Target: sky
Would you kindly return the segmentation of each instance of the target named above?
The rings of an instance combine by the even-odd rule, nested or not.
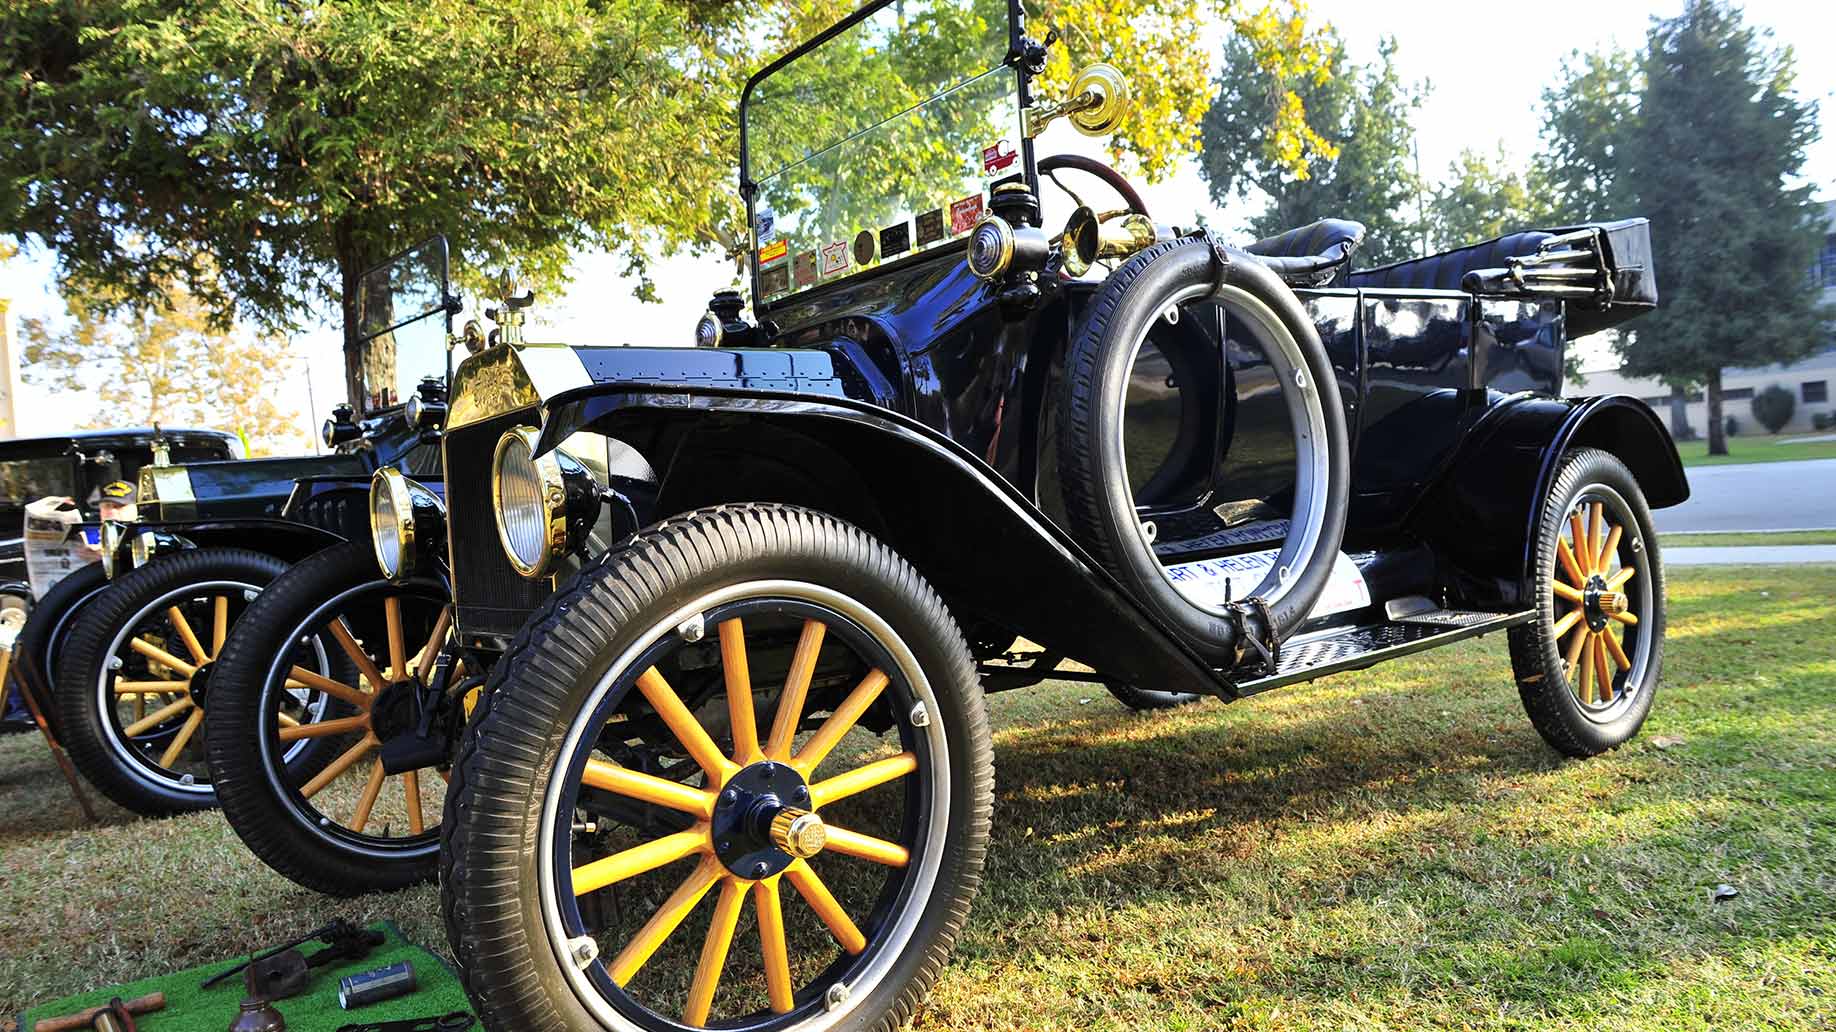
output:
[[[1391,34],[1399,40],[1398,68],[1405,81],[1427,80],[1430,91],[1415,121],[1422,174],[1432,185],[1463,148],[1492,151],[1501,141],[1509,155],[1524,160],[1537,149],[1541,95],[1570,51],[1639,46],[1653,17],[1673,14],[1681,4],[1596,0],[1542,0],[1518,7],[1411,0],[1312,0],[1311,17],[1337,26],[1356,62],[1374,61],[1379,38]],[[602,254],[582,254],[574,261],[572,286],[556,295],[538,297],[530,322],[529,338],[588,344],[687,344],[712,292],[735,282],[732,264],[716,254],[663,259],[652,268],[661,303],[636,301],[620,277],[621,260]],[[1821,103],[1826,134],[1811,150],[1805,176],[1821,196],[1836,198],[1836,5],[1816,0],[1751,0],[1744,6],[1748,23],[1773,30],[1775,42],[1792,45],[1797,53],[1798,94]],[[276,356],[276,376],[285,380],[285,398],[299,407],[302,433],[316,438],[318,424],[343,392],[338,332],[326,326],[294,337],[287,356]],[[1216,229],[1239,230],[1248,209],[1214,206],[1193,163],[1189,163],[1167,181],[1142,188],[1144,199],[1159,220],[1177,223],[1200,211]],[[39,252],[0,265],[0,296],[13,298],[13,318],[61,314],[50,257]],[[24,385],[17,405],[22,434],[58,433],[90,417],[83,400]],[[1061,121],[1040,138],[1038,153],[1092,148]],[[320,412],[307,411],[306,369]],[[1074,54],[1075,63],[1101,60],[1102,54]]]

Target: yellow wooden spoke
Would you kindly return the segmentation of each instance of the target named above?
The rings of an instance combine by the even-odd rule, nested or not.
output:
[[[416,678],[425,683],[445,643],[451,624],[451,607],[447,606],[442,609],[426,642],[422,648],[416,670]]]
[[[372,696],[358,689],[333,680],[301,666],[295,666],[291,668],[289,687],[297,686],[312,689],[341,700],[363,710],[369,709],[372,701]]]
[[[204,710],[194,709],[191,714],[170,743],[160,758],[160,766],[170,768],[176,763],[204,720]]]
[[[1622,646],[1609,627],[1600,635],[1607,651],[1620,671],[1629,671],[1632,665],[1629,657]]]
[[[1563,569],[1567,574],[1571,583],[1578,587],[1585,584],[1587,577],[1578,564],[1571,549],[1566,541],[1558,538],[1558,559]]]
[[[826,827],[827,835],[826,850],[895,867],[904,867],[910,860],[909,851],[900,845],[833,825],[829,823]]]
[[[122,735],[127,738],[133,738],[167,721],[193,707],[193,702],[187,695],[136,721],[122,729]]]
[[[369,726],[369,718],[367,714],[361,714],[356,716],[332,719],[303,725],[295,722],[294,726],[281,726],[277,732],[278,741],[286,742],[345,734],[353,731],[366,730]]]
[[[1591,704],[1593,700],[1593,680],[1595,669],[1594,657],[1597,649],[1596,636],[1590,632],[1586,637],[1586,643],[1582,651],[1579,667],[1578,692],[1582,702]]]
[[[1623,589],[1624,585],[1635,576],[1637,569],[1632,566],[1625,566],[1606,581],[1608,588],[1615,591]]]
[[[146,714],[146,694],[135,695],[133,700],[134,716],[136,721],[143,719]],[[0,682],[0,698],[4,698],[6,686],[4,682]]]
[[[277,712],[276,717],[281,726],[286,728],[299,727],[300,723],[298,720],[283,712]]]
[[[410,833],[414,835],[420,835],[425,831],[424,820],[417,771],[409,770],[402,775],[406,798]]]
[[[1580,655],[1586,642],[1591,636],[1591,629],[1585,625],[1580,625],[1575,629],[1573,637],[1565,655],[1566,669],[1570,677],[1575,676]]]
[[[608,965],[608,972],[614,983],[622,987],[628,983],[662,944],[689,915],[725,870],[720,860],[711,853],[704,856],[693,872],[652,915]]]
[[[1570,512],[1569,519],[1573,552],[1578,563],[1583,564],[1590,560],[1593,553],[1587,547],[1588,539],[1582,515],[1578,509]],[[1591,569],[1585,565],[1581,565],[1583,574],[1591,574]]]
[[[693,814],[705,820],[712,818],[716,797],[714,793],[640,772],[604,760],[588,759],[582,779],[585,785],[682,812]]]
[[[850,954],[858,954],[864,949],[866,942],[864,935],[849,917],[840,904],[806,861],[797,858],[785,871],[785,876],[828,928],[842,947]]]
[[[806,619],[796,647],[765,750],[767,757],[788,763],[790,749],[801,719],[805,698],[826,631],[826,626],[816,619]]]
[[[379,796],[387,776],[380,758],[372,766],[371,775],[359,800],[354,814],[349,826],[352,831],[361,833],[367,824],[375,803]]]
[[[718,747],[657,669],[652,667],[638,677],[637,686],[699,767],[706,773],[711,785],[719,785],[738,768],[721,753]]]
[[[736,879],[728,878],[722,881],[715,908],[692,981],[682,1023],[692,1026],[702,1026],[707,1024],[714,995],[717,989],[747,892],[745,886]]]
[[[128,641],[130,648],[149,659],[162,664],[187,677],[195,673],[197,668],[192,664],[179,659],[157,645],[142,638],[136,637]]]
[[[650,871],[698,851],[710,849],[709,830],[707,824],[697,824],[694,828],[659,838],[572,869],[572,877],[575,895],[584,895],[609,885]]]
[[[1590,523],[1590,529],[1587,547],[1588,557],[1595,557],[1599,555],[1604,537],[1604,507],[1602,502],[1592,502],[1590,509],[1591,516]],[[1592,568],[1597,573],[1599,568],[1597,564]]]
[[[1552,585],[1553,593],[1559,598],[1577,604],[1582,604],[1584,598],[1583,593],[1578,589],[1556,580]]]
[[[905,752],[890,758],[882,759],[814,784],[810,786],[811,806],[820,807],[902,777],[917,770],[917,758],[913,752]]]
[[[787,1013],[794,1007],[794,988],[792,982],[777,878],[773,877],[754,883],[753,894],[761,942],[770,1006],[776,1013]]]
[[[219,653],[227,637],[229,622],[229,600],[227,596],[218,596],[213,599],[213,613],[212,648],[213,656]]]
[[[384,599],[385,620],[389,666],[388,674],[391,680],[405,679],[407,670],[406,643],[402,620],[401,602],[399,596],[390,595]]]
[[[119,695],[135,694],[139,695],[183,692],[187,690],[189,682],[184,680],[132,681],[118,679],[114,682],[113,691]]]
[[[1582,609],[1576,608],[1555,622],[1552,631],[1552,637],[1558,640],[1577,624],[1581,622],[1583,615]]]
[[[196,663],[201,665],[209,660],[210,654],[206,652],[182,611],[176,605],[167,608],[167,618]]]
[[[1623,534],[1623,528],[1614,524],[1610,530],[1605,542],[1602,546],[1596,564],[1596,568],[1603,573],[1610,568],[1610,563],[1616,553]]]
[[[1598,634],[1599,641],[1594,649],[1594,657],[1597,693],[1601,702],[1611,702],[1614,692],[1614,685],[1612,675],[1608,665],[1608,649],[1604,643],[1608,635],[1603,631]]]
[[[300,789],[302,797],[310,799],[354,764],[360,760],[379,744],[379,740],[370,734],[366,734],[361,740],[353,745],[329,764]]]
[[[744,766],[764,759],[758,739],[757,724],[742,621],[736,617],[723,622],[718,626],[735,761]]]
[[[327,625],[331,634],[355,665],[363,677],[369,680],[372,692],[379,690],[388,683],[374,662],[353,636],[342,617],[338,617]]]
[[[792,760],[792,766],[807,779],[858,721],[860,717],[877,698],[888,682],[887,675],[875,668],[858,684],[798,752]]]
[[[1634,626],[1638,624],[1638,617],[1633,613],[1628,611],[1606,614],[1610,619],[1630,626]]]

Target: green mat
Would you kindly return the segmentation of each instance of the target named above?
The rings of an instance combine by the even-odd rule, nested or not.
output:
[[[285,1017],[289,1032],[333,1032],[346,1024],[390,1021],[471,1011],[458,979],[439,957],[406,941],[391,922],[370,926],[385,933],[386,942],[361,961],[313,971],[302,995],[273,1004]],[[140,1032],[223,1032],[236,1016],[246,988],[240,975],[205,991],[198,987],[205,978],[247,958],[234,957],[187,970],[75,996],[36,1007],[25,1014],[21,1032],[30,1032],[36,1021],[106,1004],[115,996],[127,1000],[162,990],[166,996],[166,1009],[135,1018]],[[416,974],[417,991],[406,996],[345,1012],[337,1002],[338,979],[401,961],[410,961]],[[315,946],[309,943],[301,949],[310,956]]]

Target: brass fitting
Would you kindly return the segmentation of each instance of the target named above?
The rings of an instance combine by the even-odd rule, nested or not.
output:
[[[770,828],[770,837],[774,845],[795,858],[808,859],[816,855],[827,845],[826,827],[818,814],[794,808],[784,808],[773,817]]]

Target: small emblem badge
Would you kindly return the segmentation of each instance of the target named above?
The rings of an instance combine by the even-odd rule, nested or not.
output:
[[[817,257],[814,251],[798,253],[793,260],[793,279],[796,286],[802,288],[813,285],[817,278]]]
[[[844,241],[836,241],[824,245],[820,252],[820,274],[825,278],[846,272],[849,267],[848,244]]]
[[[789,276],[790,270],[788,266],[781,265],[760,274],[760,290],[768,298],[786,293],[789,289]]]
[[[863,267],[871,263],[876,255],[876,239],[872,230],[863,229],[855,236],[853,244],[853,256],[855,264]]]
[[[955,201],[950,206],[951,224],[951,236],[959,235],[970,231],[982,215],[984,202],[982,195],[978,194]]]
[[[758,259],[761,266],[767,265],[785,258],[788,253],[788,240],[778,240],[759,248]]]
[[[880,252],[883,259],[890,259],[909,250],[911,245],[910,223],[902,221],[899,223],[882,229],[879,236]]]
[[[983,171],[990,175],[1003,172],[1011,166],[1018,157],[1018,152],[1008,140],[1004,139],[983,149],[982,154]]]
[[[762,244],[773,239],[775,232],[775,215],[768,210],[757,212],[755,216],[755,236],[758,242]]]
[[[942,208],[935,208],[918,214],[915,220],[917,246],[921,248],[942,239],[945,234]]]

